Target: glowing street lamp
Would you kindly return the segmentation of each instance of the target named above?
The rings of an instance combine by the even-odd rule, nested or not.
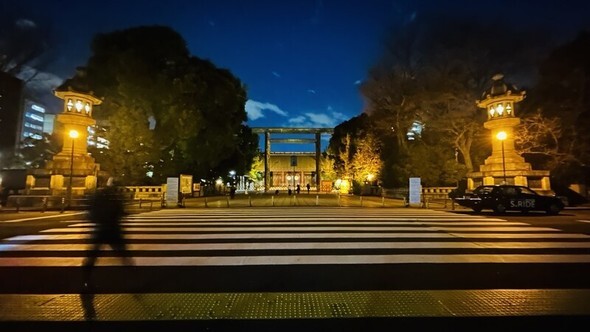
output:
[[[73,186],[72,182],[73,176],[74,154],[74,149],[75,139],[79,137],[79,135],[78,131],[74,130],[70,130],[69,132],[69,136],[71,139],[71,143],[70,174],[68,190],[68,208],[71,207],[72,197],[72,192]]]
[[[506,169],[505,164],[504,145],[504,140],[506,140],[507,136],[506,132],[502,131],[501,131],[496,134],[496,138],[501,141],[502,162],[503,174],[504,184],[506,184]]]

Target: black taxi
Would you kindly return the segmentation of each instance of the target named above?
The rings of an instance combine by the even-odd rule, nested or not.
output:
[[[484,185],[476,188],[473,193],[462,197],[453,198],[459,205],[473,209],[476,213],[484,209],[491,209],[497,213],[503,213],[507,211],[520,211],[524,212],[533,211],[544,211],[548,214],[557,214],[564,208],[564,204],[562,200],[555,196],[548,196],[540,195],[528,187],[512,185]]]

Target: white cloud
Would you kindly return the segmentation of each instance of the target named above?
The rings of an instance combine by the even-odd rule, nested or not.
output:
[[[336,126],[342,122],[349,119],[343,114],[338,112],[324,113],[317,113],[307,112],[302,115],[292,118],[288,120],[288,126],[293,126],[305,128],[332,128]]]
[[[270,72],[272,73],[272,75],[278,78],[282,77],[281,76],[278,72],[274,71]]]
[[[263,111],[267,110],[275,113],[282,116],[287,116],[288,114],[287,112],[282,110],[276,105],[269,103],[264,103],[252,100],[248,100],[246,103],[245,108],[247,115],[250,120],[256,120],[264,117]]]
[[[18,27],[22,29],[29,29],[36,28],[37,26],[35,22],[29,19],[20,19],[16,21],[17,28]]]
[[[333,118],[326,114],[306,113],[305,114],[309,119],[312,122],[320,126],[321,127],[325,127],[332,126],[335,122]]]
[[[356,80],[354,83],[354,85],[359,85],[363,82],[360,80]]]
[[[307,92],[314,94],[316,94],[316,91],[313,89],[308,89]]]
[[[303,116],[298,116],[294,118],[289,119],[288,122],[292,124],[302,124],[306,122],[306,117],[302,115]]]

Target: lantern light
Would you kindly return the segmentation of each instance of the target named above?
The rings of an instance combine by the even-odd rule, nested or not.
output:
[[[83,108],[83,104],[80,100],[76,100],[75,105],[75,109],[76,107],[77,112],[81,112],[81,111]]]

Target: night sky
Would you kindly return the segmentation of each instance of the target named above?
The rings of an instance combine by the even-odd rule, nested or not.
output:
[[[152,1],[126,0],[34,1],[22,1],[33,13],[50,19],[54,33],[59,39],[56,47],[54,60],[48,70],[64,78],[72,76],[76,67],[84,64],[90,54],[89,45],[94,34],[143,25],[168,25],[182,35],[193,55],[210,60],[218,67],[227,68],[247,86],[249,100],[247,104],[248,125],[252,127],[267,126],[329,127],[362,113],[363,102],[357,88],[382,51],[384,37],[392,25],[407,23],[426,12],[455,13],[483,19],[503,19],[521,26],[538,26],[558,31],[565,41],[573,38],[580,27],[589,27],[590,7],[586,1],[504,1],[462,1],[318,0],[215,1],[183,0]]]

